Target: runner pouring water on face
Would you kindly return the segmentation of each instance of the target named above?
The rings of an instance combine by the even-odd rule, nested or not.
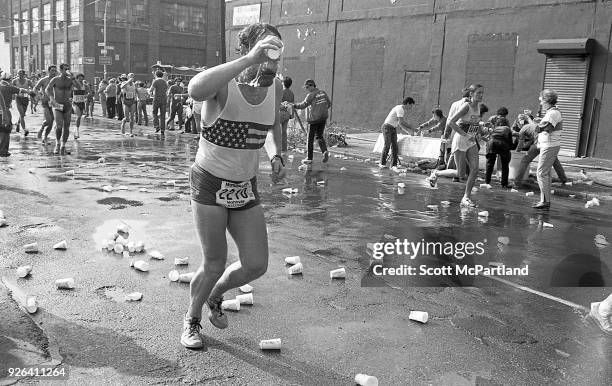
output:
[[[129,121],[130,129],[130,136],[134,137],[133,129],[136,118],[137,101],[136,100],[136,87],[134,83],[134,79],[135,75],[132,73],[130,73],[126,82],[121,85],[121,89],[123,102],[124,113],[124,117],[121,124],[121,130],[122,134],[125,134],[125,125],[127,121]]]
[[[268,261],[267,230],[257,188],[257,173],[261,146],[265,147],[270,158],[273,176],[280,177],[283,161],[280,155],[281,133],[279,121],[279,110],[282,93],[281,81],[275,78],[278,62],[269,59],[265,50],[281,50],[282,44],[278,30],[271,25],[258,23],[245,27],[238,35],[241,56],[233,61],[210,68],[195,76],[189,84],[189,96],[197,101],[204,101],[202,112],[202,131],[197,156],[190,172],[192,207],[196,229],[203,249],[203,262],[190,283],[190,305],[184,320],[181,344],[189,348],[199,348],[203,344],[199,334],[202,308],[206,304],[209,321],[217,328],[227,328],[228,321],[220,306],[224,293],[258,278],[266,272]],[[227,257],[227,230],[238,246],[239,260],[225,268]]]

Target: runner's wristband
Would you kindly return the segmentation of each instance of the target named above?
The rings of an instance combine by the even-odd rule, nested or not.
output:
[[[281,164],[283,167],[285,166],[283,158],[280,155],[276,154],[278,155],[274,155],[270,160],[271,164],[277,157],[280,160]]]

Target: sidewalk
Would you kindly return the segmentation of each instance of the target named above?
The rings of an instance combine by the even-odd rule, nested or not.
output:
[[[572,196],[579,199],[588,200],[594,198],[612,201],[612,160],[608,160],[593,158],[576,158],[564,156],[558,156],[561,162],[572,185],[562,185],[558,183],[553,183],[554,194],[567,197]],[[373,148],[379,135],[378,131],[369,133],[347,134],[348,147],[334,147],[329,150],[332,153],[364,160],[369,158],[372,163],[377,163],[380,157],[380,153],[372,153]],[[403,154],[402,159],[404,164],[417,162],[422,159],[408,157]],[[524,185],[527,190],[538,190],[537,182],[534,180]],[[530,168],[535,169],[535,161]]]

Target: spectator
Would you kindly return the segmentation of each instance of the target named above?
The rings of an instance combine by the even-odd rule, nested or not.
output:
[[[433,131],[440,131],[444,135],[447,120],[444,116],[442,110],[438,108],[432,109],[432,118],[426,122],[422,124],[417,127],[418,132],[422,134],[425,128],[430,127],[427,131],[427,133],[431,133]],[[446,143],[443,140],[440,147],[440,154],[436,166],[437,170],[442,170],[446,168],[447,161],[450,156],[450,147],[447,147]]]
[[[292,78],[285,76],[282,80],[283,88],[283,92],[281,100],[280,114],[279,116],[281,127],[282,138],[281,143],[281,150],[283,153],[287,152],[288,145],[287,142],[287,131],[288,123],[292,116],[291,104],[295,103],[295,97],[293,92],[290,88],[292,84]]]
[[[152,109],[153,121],[153,125],[157,134],[161,129],[161,134],[165,136],[165,128],[166,120],[165,120],[167,104],[167,99],[168,83],[163,78],[164,72],[158,70],[156,73],[156,78],[152,83],[149,92],[153,99]]]
[[[328,117],[328,110],[331,106],[331,101],[325,92],[317,88],[313,79],[306,79],[304,87],[308,92],[308,94],[303,102],[292,105],[297,109],[307,109],[307,121],[309,125],[307,149],[307,158],[302,161],[303,164],[311,164],[313,156],[314,139],[317,138],[323,157],[322,162],[325,163],[329,160],[329,154],[324,136],[325,125]]]
[[[414,130],[412,124],[405,119],[407,115],[414,105],[415,103],[414,99],[410,97],[405,97],[401,105],[394,106],[388,114],[381,128],[384,138],[384,144],[379,165],[382,168],[387,168],[386,162],[387,160],[389,149],[391,149],[392,164],[392,168],[397,168],[398,158],[397,128],[401,128],[405,133],[410,134],[409,130]]]
[[[509,163],[511,158],[510,148],[512,144],[512,136],[508,120],[498,114],[498,118],[494,119],[495,126],[487,143],[486,152],[486,157],[487,161],[486,166],[485,183],[490,184],[495,163],[498,155],[500,159],[502,172],[501,185],[504,188],[508,188]]]

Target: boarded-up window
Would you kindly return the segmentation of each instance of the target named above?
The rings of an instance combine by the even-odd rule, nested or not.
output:
[[[515,65],[518,39],[518,34],[514,33],[496,33],[483,35],[473,34],[468,36],[468,50],[466,68],[466,84],[482,84],[486,89],[488,94],[499,96],[511,96],[513,92],[514,69]]]
[[[350,85],[356,87],[382,87],[383,72],[384,66],[385,42],[384,38],[365,38],[363,39],[353,39],[351,42],[350,81]]]

